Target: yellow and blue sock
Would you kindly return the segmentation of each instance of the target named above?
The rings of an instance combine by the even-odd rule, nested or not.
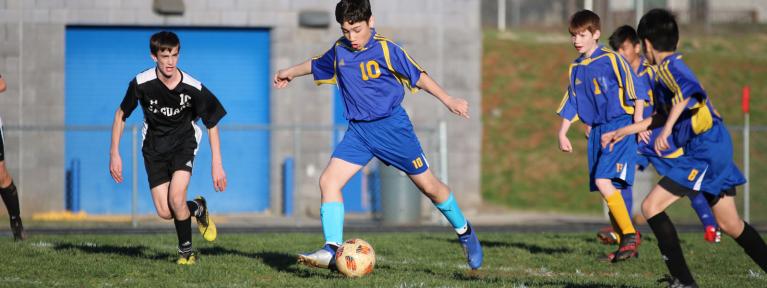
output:
[[[434,203],[435,207],[445,216],[448,221],[459,235],[465,234],[468,230],[468,224],[454,197],[452,191],[447,200],[441,203]]]
[[[338,246],[343,242],[343,233],[344,211],[344,204],[341,202],[329,202],[321,204],[320,214],[324,237],[325,237],[326,244],[332,244]]]

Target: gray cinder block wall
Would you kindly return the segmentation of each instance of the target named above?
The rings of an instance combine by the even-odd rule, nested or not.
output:
[[[182,16],[161,16],[152,11],[152,0],[0,0],[0,72],[8,83],[8,90],[0,96],[0,115],[7,126],[54,126],[64,124],[64,64],[65,30],[68,25],[255,27],[271,29],[271,71],[306,60],[327,50],[341,34],[333,15],[336,0],[184,0],[185,12]],[[480,92],[482,39],[479,17],[480,0],[371,0],[379,32],[401,44],[452,95],[466,98],[470,102],[472,118],[467,120],[451,115],[440,103],[424,92],[406,96],[404,105],[417,127],[436,127],[440,120],[447,120],[449,141],[449,183],[465,210],[471,212],[480,205],[481,96]],[[60,132],[18,131],[6,134],[7,165],[19,184],[24,215],[64,209],[64,134]],[[319,124],[331,126],[331,87],[316,87],[309,77],[294,81],[290,89],[271,91],[272,123],[278,125]],[[298,196],[303,207],[296,208],[298,212],[316,212],[319,207],[318,177],[329,158],[330,133],[303,133],[301,145],[304,152],[300,156]],[[292,133],[273,133],[272,144],[271,195],[272,213],[279,214],[281,210],[281,160],[292,154]],[[298,27],[298,14],[305,10],[327,11],[332,19],[328,29],[311,29]],[[430,157],[434,163],[438,158],[436,154]]]

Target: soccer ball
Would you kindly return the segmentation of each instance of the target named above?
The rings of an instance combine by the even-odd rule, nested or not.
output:
[[[351,239],[343,243],[338,249],[336,253],[336,264],[338,271],[348,277],[361,277],[370,273],[373,271],[375,264],[375,253],[372,246],[366,241],[359,239]]]

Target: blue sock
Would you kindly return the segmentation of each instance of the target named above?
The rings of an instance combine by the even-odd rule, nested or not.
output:
[[[459,235],[467,231],[468,227],[467,222],[454,197],[451,191],[448,199],[441,203],[433,203],[436,207],[446,218]]]
[[[621,190],[621,194],[627,209],[630,218],[633,218],[632,212],[633,204],[633,191],[631,186],[630,186],[625,189]]]
[[[343,233],[344,211],[344,204],[341,202],[329,202],[325,203],[322,203],[320,211],[321,221],[324,235],[326,243],[337,245],[343,244]]]
[[[711,209],[708,204],[702,192],[697,194],[695,197],[690,198],[692,208],[694,209],[699,219],[704,226],[711,226],[718,227],[715,218],[712,213]]]

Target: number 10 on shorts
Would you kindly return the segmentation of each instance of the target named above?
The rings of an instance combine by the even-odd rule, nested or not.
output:
[[[419,157],[412,161],[412,163],[415,169],[419,169],[419,168],[423,167],[424,164],[422,159],[423,158]]]

